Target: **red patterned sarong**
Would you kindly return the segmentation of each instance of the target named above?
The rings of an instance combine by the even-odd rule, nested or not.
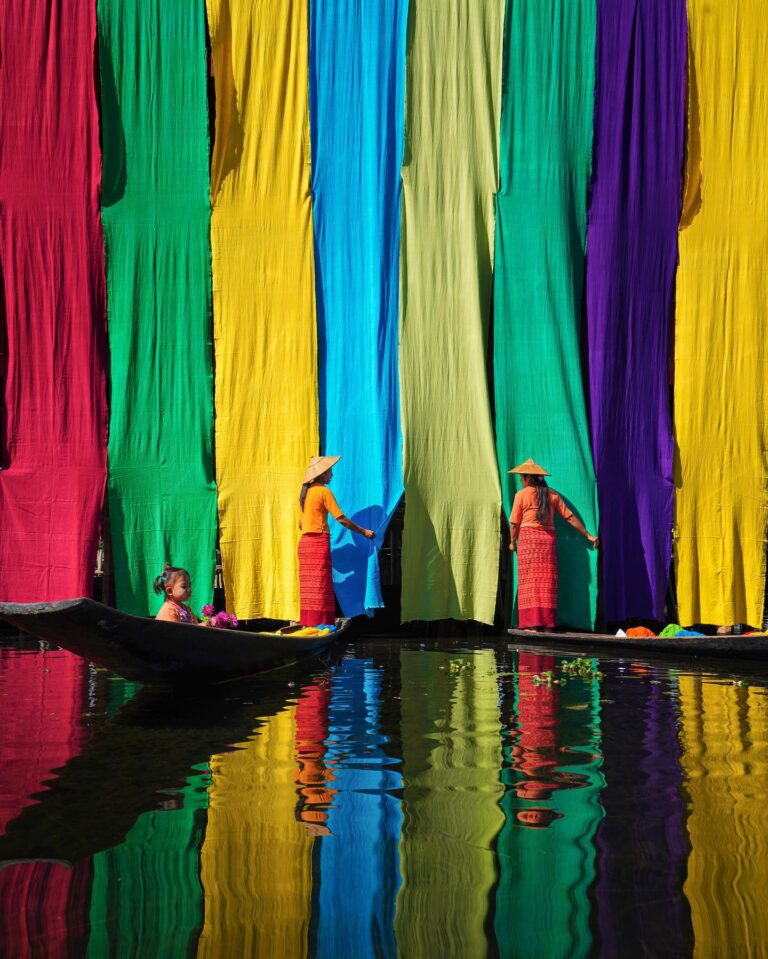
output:
[[[554,531],[533,527],[522,527],[519,532],[517,553],[518,557],[518,620],[520,628],[551,628],[555,626],[558,586],[558,576],[556,550],[556,539]]]
[[[330,535],[323,533],[306,533],[301,536],[298,549],[300,589],[300,621],[302,625],[309,626],[335,623],[335,604],[332,577],[332,570],[330,544]]]

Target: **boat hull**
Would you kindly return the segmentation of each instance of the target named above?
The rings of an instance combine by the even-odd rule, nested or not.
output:
[[[0,604],[0,618],[34,637],[56,645],[114,671],[125,678],[146,682],[157,679],[191,678],[211,682],[248,675],[275,668],[321,652],[348,628],[349,620],[343,620],[336,633],[328,636],[308,637],[250,632],[240,629],[232,631],[137,617],[89,599],[82,598],[58,602],[31,604]]]
[[[598,650],[649,653],[662,653],[688,657],[714,657],[733,660],[768,661],[768,636],[743,636],[739,635],[692,637],[624,637],[607,634],[563,632],[545,632],[509,629],[508,634],[527,646],[541,645],[546,646],[573,647],[574,651],[588,647],[593,650]]]

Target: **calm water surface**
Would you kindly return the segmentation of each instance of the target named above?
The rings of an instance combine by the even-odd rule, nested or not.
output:
[[[442,959],[479,957],[760,956],[768,952],[768,804],[768,702],[765,678],[720,668],[613,659],[592,660],[584,677],[562,670],[569,658],[526,651],[499,641],[474,646],[380,640],[348,645],[331,660],[187,697],[130,684],[65,652],[7,643],[0,653],[0,953],[15,957],[289,957]]]

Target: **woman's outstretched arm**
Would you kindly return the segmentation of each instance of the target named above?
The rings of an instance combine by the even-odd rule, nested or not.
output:
[[[591,545],[596,547],[599,543],[599,539],[588,532],[582,522],[573,514],[566,520],[570,525],[587,538]]]
[[[342,514],[336,518],[339,523],[349,529],[369,539],[373,539],[375,535],[374,531],[360,526]]]

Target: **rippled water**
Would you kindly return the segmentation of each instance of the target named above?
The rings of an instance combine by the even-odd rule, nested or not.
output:
[[[0,950],[9,956],[166,957],[434,957],[757,956],[768,950],[768,912],[762,907],[768,875],[768,703],[765,678],[721,668],[609,659],[590,660],[580,677],[561,669],[565,658],[478,640],[477,646],[380,640],[349,645],[330,660],[190,697],[135,686],[64,652],[9,644],[0,651]]]

